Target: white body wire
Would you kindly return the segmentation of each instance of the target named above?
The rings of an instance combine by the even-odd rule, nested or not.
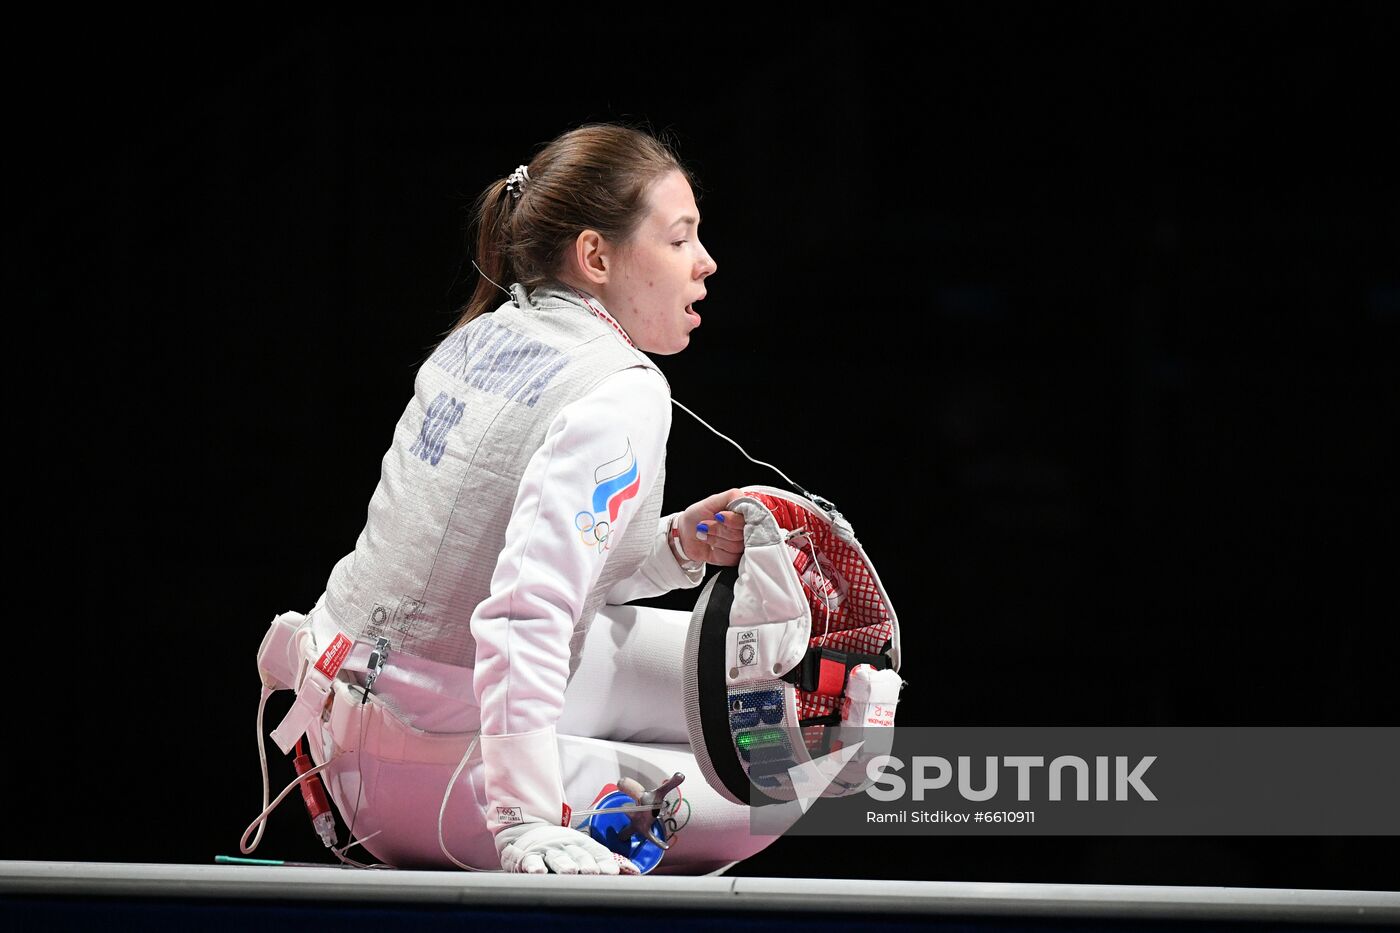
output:
[[[476,746],[479,738],[479,731],[473,737],[467,749],[457,767],[450,778],[441,803],[437,823],[438,839],[441,851],[453,864],[464,870],[478,872],[502,872],[504,869],[483,869],[463,863],[453,856],[446,847],[443,826],[446,811],[451,793],[460,775]]]

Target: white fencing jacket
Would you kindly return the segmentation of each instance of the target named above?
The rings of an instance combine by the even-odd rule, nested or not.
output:
[[[666,442],[672,420],[668,383],[652,362],[632,346],[598,300],[553,284],[530,292],[515,284],[515,300],[450,335],[419,371],[413,398],[397,426],[356,550],[337,563],[313,618],[318,644],[327,644],[338,629],[358,638],[390,638],[390,660],[376,684],[376,693],[411,725],[426,731],[480,731],[489,735],[528,732],[555,725],[583,638],[597,608],[699,584],[704,564],[679,565],[667,542],[669,518],[660,516]]]

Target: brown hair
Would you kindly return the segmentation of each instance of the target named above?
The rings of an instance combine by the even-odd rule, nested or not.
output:
[[[697,186],[692,173],[682,164],[669,143],[638,127],[609,123],[583,125],[552,140],[528,164],[529,177],[519,198],[507,190],[507,177],[493,182],[478,197],[473,207],[471,228],[476,231],[476,262],[482,273],[452,332],[498,306],[505,299],[496,284],[518,282],[528,290],[555,279],[581,231],[591,228],[615,244],[625,244],[643,220],[649,186],[674,170],[681,171],[694,190]]]

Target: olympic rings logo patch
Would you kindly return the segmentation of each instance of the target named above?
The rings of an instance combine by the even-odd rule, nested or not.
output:
[[[579,532],[582,543],[587,546],[596,546],[600,553],[610,548],[610,536],[611,524],[605,520],[601,521],[595,520],[594,514],[589,511],[579,511],[575,517],[575,526]]]

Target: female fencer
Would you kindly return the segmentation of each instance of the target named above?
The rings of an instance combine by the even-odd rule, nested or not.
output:
[[[344,823],[363,848],[387,865],[587,874],[637,874],[639,867],[578,830],[581,812],[609,788],[651,793],[671,832],[658,872],[709,873],[754,854],[776,838],[750,832],[747,809],[716,794],[700,777],[688,746],[679,667],[689,617],[686,613],[626,606],[626,602],[700,584],[706,564],[736,565],[744,548],[743,516],[725,508],[740,492],[729,488],[668,516],[660,515],[671,410],[669,383],[648,355],[679,354],[702,319],[695,309],[718,265],[702,243],[692,176],[669,147],[643,130],[595,123],[565,133],[483,192],[473,211],[478,284],[455,326],[417,373],[414,395],[399,421],[355,549],[336,564],[312,612],[278,617],[299,626],[287,650],[306,658],[295,707],[273,736],[286,751],[304,737]]]

